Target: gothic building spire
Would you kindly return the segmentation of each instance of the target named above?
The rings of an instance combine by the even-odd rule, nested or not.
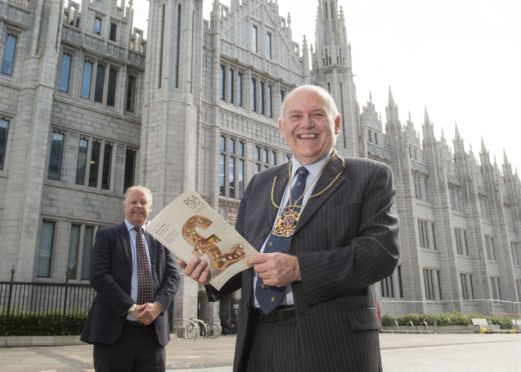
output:
[[[445,135],[444,130],[445,129],[441,128],[441,133],[440,140],[439,142],[443,145],[444,145],[445,148],[448,149],[448,147]]]
[[[392,92],[391,87],[389,87],[388,96],[388,104],[386,108],[387,120],[388,125],[391,126],[396,126],[400,127],[401,125],[399,121],[398,111],[398,107],[394,100]]]
[[[458,127],[456,123],[455,122],[455,127],[454,146],[455,154],[463,154],[465,153],[464,144],[463,138],[460,135]]]
[[[503,149],[503,161],[505,165],[510,165],[505,149]]]
[[[303,37],[302,46],[302,56],[303,62],[302,66],[303,70],[304,81],[305,85],[310,83],[310,57],[308,45],[305,34]]]
[[[393,107],[391,106],[395,106],[395,104],[392,92],[391,86],[389,86],[388,93],[388,106]]]
[[[337,65],[346,67],[350,67],[350,55],[344,16],[343,12],[337,14],[337,2],[333,0],[319,1],[316,22],[316,48],[317,52],[323,54],[318,57],[319,66],[323,67],[328,66]]]
[[[455,124],[455,138],[459,140],[460,139],[461,139],[459,131],[457,124],[456,122]]]
[[[490,158],[488,150],[486,148],[485,143],[483,138],[481,138],[481,146],[480,157],[482,166],[490,166]]]
[[[425,105],[424,112],[424,123],[425,125],[429,125],[432,126],[428,112],[427,108]]]
[[[339,19],[341,23],[345,23],[345,17],[344,13],[343,8],[341,5],[339,8]]]
[[[347,38],[345,19],[342,11],[339,16],[337,0],[319,0],[318,4],[315,31],[315,51],[313,55],[313,66],[316,82],[331,93],[336,102],[343,120],[341,135],[336,146],[342,155],[360,156],[360,146],[357,140],[359,136],[359,109],[356,101],[356,97],[351,60],[351,50]]]
[[[427,108],[425,105],[424,112],[423,134],[425,143],[436,143],[436,140],[434,132],[434,126],[431,120],[430,119]]]

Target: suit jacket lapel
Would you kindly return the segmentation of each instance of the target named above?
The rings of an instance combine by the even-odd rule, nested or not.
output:
[[[127,262],[127,267],[130,273],[132,272],[132,258],[130,240],[129,233],[127,227],[125,223],[123,223],[119,226],[121,226],[119,235],[119,239],[121,240],[125,257],[125,258]]]
[[[280,168],[277,172],[275,176],[277,177],[275,182],[274,189],[273,184],[271,185],[270,194],[270,205],[271,203],[271,193],[273,189],[273,200],[275,204],[280,205],[284,194],[284,192],[287,186],[289,176],[288,175],[288,170],[289,164]],[[268,212],[268,223],[271,223],[269,231],[271,231],[271,227],[274,222],[279,209],[271,206]]]
[[[308,200],[297,224],[295,232],[299,231],[314,214],[344,181],[345,177],[341,174],[338,179],[324,192],[319,196],[311,198]],[[327,163],[312,192],[312,195],[320,192],[328,187],[338,175],[344,171],[344,159],[337,155]]]

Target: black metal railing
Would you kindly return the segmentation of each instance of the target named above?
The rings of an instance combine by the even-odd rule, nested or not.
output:
[[[11,271],[11,281],[0,281],[0,318],[3,324],[9,324],[10,320],[15,318],[32,317],[51,317],[60,319],[72,316],[86,316],[96,291],[88,284],[71,283],[67,280],[63,283],[53,283],[31,282],[14,281],[14,270]]]
[[[11,281],[0,281],[0,337],[14,334],[20,334],[20,332],[13,332],[13,328],[18,324],[27,328],[21,333],[42,334],[70,334],[71,330],[79,327],[75,322],[80,322],[80,327],[87,315],[96,291],[88,284],[72,283],[67,280],[63,283],[25,282],[14,280],[14,270],[11,270]],[[173,329],[173,302],[169,308],[169,321],[171,329]],[[46,325],[40,323],[41,318],[53,318]],[[71,324],[71,320],[67,323],[65,318],[75,318]]]
[[[16,282],[0,282],[0,316],[8,318],[11,316],[19,316],[27,313],[31,313],[37,315],[67,315],[80,313],[88,310],[91,304],[94,295],[94,291],[89,285],[79,284]]]

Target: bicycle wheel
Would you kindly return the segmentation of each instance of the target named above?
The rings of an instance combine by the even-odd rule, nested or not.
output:
[[[190,321],[185,325],[184,330],[184,338],[187,340],[191,339],[196,340],[199,335],[199,328],[197,324],[193,321]]]
[[[209,324],[208,327],[208,338],[212,338],[210,339],[216,338],[220,336],[222,332],[222,329],[220,325],[216,324]]]
[[[207,326],[204,321],[203,321],[199,319],[194,319],[194,322],[196,322],[199,329],[199,333],[201,337],[207,337],[208,335],[208,330]]]

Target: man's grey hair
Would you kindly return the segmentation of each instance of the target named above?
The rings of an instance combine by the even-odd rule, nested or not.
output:
[[[150,206],[152,205],[152,195],[151,191],[148,187],[140,185],[133,185],[126,190],[125,195],[124,201],[126,201],[129,194],[135,191],[139,191],[143,192],[146,196]]]
[[[286,101],[289,99],[295,94],[301,91],[309,91],[313,92],[322,98],[326,106],[326,110],[331,120],[333,120],[340,115],[338,109],[334,100],[332,96],[328,91],[323,88],[319,86],[313,85],[302,85],[293,89],[285,98],[282,104],[280,115],[280,119],[284,118],[286,107]]]

